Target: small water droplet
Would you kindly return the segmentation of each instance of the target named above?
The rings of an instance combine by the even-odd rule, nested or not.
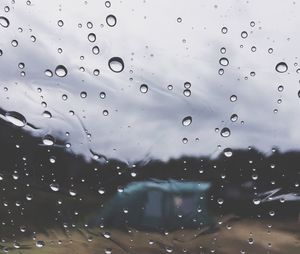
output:
[[[53,75],[52,71],[48,69],[46,70],[45,70],[44,74],[48,77],[52,77]]]

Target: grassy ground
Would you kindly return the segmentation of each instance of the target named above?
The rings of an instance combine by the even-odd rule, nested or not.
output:
[[[300,222],[272,222],[243,219],[223,223],[215,233],[199,234],[201,232],[194,230],[181,230],[164,235],[156,233],[131,231],[132,232],[124,232],[112,229],[110,231],[111,238],[107,239],[101,234],[102,230],[97,228],[86,230],[76,229],[68,232],[56,229],[48,230],[46,234],[41,234],[37,235],[37,240],[44,240],[45,246],[41,248],[35,247],[35,240],[29,239],[20,239],[21,248],[17,249],[13,247],[12,242],[1,245],[9,247],[9,253],[38,254],[64,254],[68,253],[79,254],[86,254],[105,253],[111,250],[113,254],[131,253],[132,254],[150,254],[167,253],[172,251],[172,253],[188,253],[218,253],[225,254],[240,253],[243,249],[247,254],[251,253],[256,254],[264,253],[283,254],[300,254]],[[253,244],[249,244],[248,239],[253,238]],[[229,224],[232,229],[227,229]]]

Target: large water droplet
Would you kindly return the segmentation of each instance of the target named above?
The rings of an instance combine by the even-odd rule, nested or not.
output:
[[[113,57],[110,59],[109,60],[108,64],[110,69],[114,72],[119,73],[123,71],[124,67],[124,61],[119,57]]]
[[[106,18],[106,22],[108,26],[112,27],[116,25],[117,21],[116,17],[115,16],[111,14],[112,15],[108,15]]]
[[[94,33],[90,33],[88,36],[88,40],[91,42],[95,42],[96,40],[96,35]]]
[[[288,67],[286,63],[285,62],[281,62],[277,64],[275,68],[276,71],[280,73],[283,73],[287,71],[288,69]]]
[[[13,111],[9,112],[8,111],[5,115],[6,119],[10,122],[16,126],[20,127],[24,127],[25,126],[27,122],[24,116],[21,114],[17,112]]]
[[[183,126],[189,126],[192,122],[192,117],[190,116],[186,116],[188,117],[183,118],[182,123]]]
[[[222,59],[221,57],[219,61],[220,65],[224,66],[227,66],[229,64],[229,60],[227,58],[223,57]]]
[[[222,129],[220,134],[221,134],[222,137],[229,137],[231,133],[230,129],[226,127]]]
[[[66,67],[62,65],[58,65],[55,70],[55,74],[59,77],[65,77],[67,74],[67,69]]]
[[[51,190],[55,192],[59,191],[59,184],[55,183],[51,183],[50,186]]]
[[[7,28],[8,27],[10,23],[8,19],[2,16],[0,16],[0,25],[5,28]]]
[[[53,136],[49,135],[47,135],[43,137],[43,144],[48,146],[52,146],[54,144],[54,140]]]
[[[148,86],[146,84],[142,84],[140,87],[141,94],[142,93],[147,93],[148,89]]]

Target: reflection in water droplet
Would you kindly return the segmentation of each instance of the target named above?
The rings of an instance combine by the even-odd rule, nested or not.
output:
[[[283,73],[287,71],[288,69],[288,67],[286,63],[285,62],[281,62],[277,64],[275,68],[276,71],[280,73]]]
[[[106,17],[106,22],[108,26],[112,27],[116,25],[117,21],[116,17],[113,15],[111,14]]]
[[[6,119],[10,122],[16,126],[20,127],[24,127],[25,126],[27,122],[25,118],[22,114],[19,113],[14,111],[10,111],[5,114]]]
[[[8,19],[6,17],[0,16],[0,25],[5,28],[7,28],[9,25],[10,24]]]
[[[229,137],[231,133],[229,128],[226,127],[222,129],[220,133],[222,137]]]
[[[183,118],[182,123],[183,126],[189,126],[192,122],[192,117],[190,116],[186,116],[188,117]]]
[[[67,71],[66,67],[62,65],[58,65],[55,70],[55,74],[59,77],[65,77],[67,75]]]
[[[110,59],[109,60],[108,64],[110,69],[114,72],[118,73],[122,72],[124,68],[124,64],[123,60],[119,57],[113,57]]]
[[[141,94],[142,93],[147,93],[148,89],[148,86],[146,84],[142,84],[140,87]]]

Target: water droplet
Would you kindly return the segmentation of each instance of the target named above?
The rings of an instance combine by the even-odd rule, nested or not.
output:
[[[222,59],[221,57],[219,61],[220,65],[224,66],[228,66],[229,62],[229,60],[227,58],[223,57]]]
[[[230,98],[231,103],[232,102],[235,102],[237,100],[237,96],[236,95],[232,95]]]
[[[219,198],[217,201],[218,204],[221,205],[225,202],[224,201],[222,198]]]
[[[224,54],[226,53],[226,48],[224,47],[223,46],[220,50],[221,53]]]
[[[192,117],[190,116],[186,116],[188,117],[183,118],[182,123],[183,126],[189,126],[192,122]]]
[[[250,24],[251,27],[254,27],[255,26],[255,22],[253,21],[251,21]]]
[[[250,238],[249,237],[248,242],[251,246],[254,242],[254,239],[253,238]]]
[[[43,137],[43,144],[48,146],[52,146],[54,144],[54,140],[53,136],[49,135],[47,135]]]
[[[66,76],[68,72],[66,67],[62,65],[58,65],[55,69],[55,74],[59,77],[64,77]]]
[[[36,247],[41,248],[45,246],[45,242],[40,240],[39,240],[37,241],[36,242]]]
[[[272,54],[273,52],[273,48],[269,48],[268,51],[269,54]]]
[[[43,114],[44,117],[47,118],[52,118],[52,114],[48,111],[44,111]]]
[[[124,68],[124,64],[123,60],[119,57],[112,57],[111,60],[110,58],[108,63],[110,70],[112,70],[114,72],[118,73],[122,72]]]
[[[104,116],[108,116],[109,113],[108,110],[103,110],[103,112],[102,112]]]
[[[184,84],[184,88],[189,89],[191,87],[191,83],[189,82],[185,82]]]
[[[80,94],[81,99],[82,98],[86,98],[87,97],[87,93],[84,91],[83,90]]]
[[[111,5],[110,1],[106,1],[105,4],[106,7],[109,8],[111,7]]]
[[[5,28],[7,28],[8,27],[10,23],[8,19],[6,17],[0,16],[0,25]]]
[[[116,25],[117,21],[116,17],[113,15],[111,14],[106,17],[106,22],[108,26],[112,27]]]
[[[188,139],[187,138],[183,138],[182,140],[183,144],[187,144],[188,143]]]
[[[275,68],[276,71],[280,73],[283,73],[287,71],[288,69],[288,67],[286,63],[285,62],[281,62],[277,64]]]
[[[146,84],[142,84],[140,87],[141,94],[142,93],[147,93],[148,89],[148,86]]]
[[[225,127],[221,130],[221,132],[220,133],[222,137],[229,137],[231,134],[231,132],[229,128]]]
[[[11,44],[13,47],[17,47],[18,45],[18,41],[17,40],[13,40],[12,39]]]
[[[230,119],[232,122],[236,122],[238,119],[238,115],[236,114],[232,114],[230,118]]]
[[[5,114],[6,119],[10,122],[16,126],[20,127],[24,127],[25,126],[27,122],[25,118],[22,114],[19,113],[14,111],[10,111]]]
[[[50,186],[51,190],[55,192],[59,191],[59,184],[55,183],[51,183]]]
[[[183,94],[187,97],[189,97],[191,95],[191,91],[189,89],[185,89],[183,92]]]
[[[222,27],[221,31],[224,35],[225,34],[228,32],[228,28],[226,27]]]
[[[226,148],[223,150],[223,155],[224,153],[225,157],[230,158],[228,157],[232,157],[233,153],[231,148]]]
[[[92,53],[96,55],[98,55],[100,52],[100,50],[98,46],[94,46],[92,49]]]
[[[96,35],[94,33],[90,33],[89,35],[88,33],[88,40],[91,42],[95,42],[96,40]]]
[[[101,99],[105,99],[106,95],[105,92],[100,92],[99,96],[100,96]]]
[[[47,77],[52,77],[53,75],[52,71],[48,69],[46,70],[44,71],[46,72],[44,72]]]
[[[71,196],[76,196],[77,194],[77,192],[75,190],[71,189],[70,188],[69,193]]]
[[[100,72],[100,70],[98,69],[94,69],[93,73],[95,76],[99,76]]]
[[[182,22],[182,18],[180,17],[178,17],[177,20],[178,23],[181,23]]]
[[[59,27],[62,27],[64,24],[65,23],[61,20],[57,20],[59,21],[57,23]]]
[[[241,37],[244,39],[248,37],[248,33],[245,31],[244,31],[241,33]]]

